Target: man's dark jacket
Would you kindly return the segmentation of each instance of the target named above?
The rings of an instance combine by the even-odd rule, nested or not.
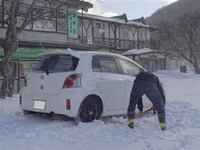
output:
[[[142,72],[138,74],[134,82],[136,83],[137,82],[141,82],[139,81],[146,82],[150,82],[156,85],[157,85],[158,88],[162,97],[162,99],[165,106],[165,104],[166,100],[164,90],[160,81],[159,82],[159,78],[157,76],[150,72]]]

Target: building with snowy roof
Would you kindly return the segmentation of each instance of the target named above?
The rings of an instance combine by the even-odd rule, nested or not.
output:
[[[58,0],[63,6],[58,10],[56,10],[54,15],[48,16],[43,19],[37,20],[29,24],[22,33],[18,36],[19,42],[19,47],[16,52],[13,56],[13,61],[19,61],[23,62],[23,66],[27,69],[29,68],[29,61],[31,65],[31,63],[36,60],[39,53],[43,52],[48,49],[57,49],[59,48],[64,49],[71,48],[75,50],[83,50],[106,51],[119,53],[123,53],[127,50],[134,49],[138,49],[145,48],[150,46],[150,31],[153,28],[143,22],[136,20],[129,20],[126,14],[118,16],[111,17],[107,17],[89,14],[85,13],[88,9],[94,7],[91,3],[78,0]],[[11,0],[0,0],[0,57],[4,57],[3,56],[1,45],[6,36],[7,27],[6,23],[6,19],[8,16],[7,11],[5,11],[4,6],[10,6]],[[17,15],[17,25],[20,26],[26,15],[23,12],[23,10],[27,10],[30,6],[30,0],[22,0],[20,7],[21,12]],[[33,9],[47,9],[49,8],[40,4]],[[21,69],[19,74],[25,75],[24,70],[25,69]],[[31,17],[34,18],[34,13],[31,13]],[[18,64],[18,70],[20,69],[19,62]]]
[[[55,14],[49,17],[45,17],[45,19],[35,21],[26,27],[26,28],[19,36],[19,41],[20,47],[29,47],[62,48],[69,48],[85,50],[99,50],[121,52],[125,50],[136,48],[144,48],[149,46],[150,42],[150,26],[146,25],[141,22],[131,20],[130,22],[125,14],[121,15],[122,16],[106,17],[82,13],[77,11],[82,9],[86,10],[92,7],[92,4],[78,0],[61,0],[63,3],[63,7],[55,12]],[[9,5],[10,1],[8,0],[0,0],[0,43],[2,43],[2,39],[4,39],[6,35],[6,19],[8,15],[4,9],[2,9],[4,5]],[[19,6],[23,8],[20,10],[25,10],[29,7],[28,0],[22,2],[21,6]],[[25,17],[23,13],[19,13],[18,18],[18,26]],[[46,7],[36,8],[39,9],[46,9]]]

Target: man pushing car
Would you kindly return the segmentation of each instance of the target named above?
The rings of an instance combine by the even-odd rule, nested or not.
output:
[[[138,103],[143,95],[146,95],[148,98],[153,104],[153,105],[157,112],[158,118],[160,125],[161,130],[166,130],[166,126],[165,109],[165,97],[163,89],[159,80],[158,77],[153,74],[149,72],[142,72],[138,74],[134,82],[131,93],[130,98],[130,102],[129,104],[127,113],[128,117],[128,125],[130,128],[134,128],[135,112],[135,108]]]

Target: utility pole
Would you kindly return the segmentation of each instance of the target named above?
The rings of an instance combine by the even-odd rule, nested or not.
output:
[[[84,39],[83,36],[84,32],[83,34],[83,11],[84,9],[82,4],[81,9],[81,14],[82,18],[81,19],[82,23],[81,24],[82,28],[82,32],[81,43],[83,44],[84,43],[83,40]],[[82,0],[82,3],[84,3],[84,0]]]

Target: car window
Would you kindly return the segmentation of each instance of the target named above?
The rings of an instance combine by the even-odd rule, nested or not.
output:
[[[94,58],[93,56],[92,65],[92,70],[95,72],[101,72],[114,73],[118,73],[118,70],[116,62],[114,58],[115,57],[109,56],[95,56]]]
[[[122,59],[118,58],[118,60],[117,58],[118,62],[122,69],[124,73],[124,74],[132,76],[134,76],[140,73],[141,71],[141,70],[138,66],[131,62],[124,59]]]
[[[35,68],[32,69],[35,71],[42,71],[46,72],[48,70],[50,72],[59,72],[74,71],[76,68],[78,64],[79,60],[79,59],[74,57],[70,55],[46,55],[48,56],[43,56],[40,60]]]
[[[98,60],[95,56],[92,60],[92,71],[95,72],[101,72],[100,65]]]

